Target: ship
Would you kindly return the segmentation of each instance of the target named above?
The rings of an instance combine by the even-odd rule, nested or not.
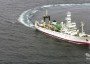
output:
[[[70,43],[81,45],[86,45],[84,46],[90,45],[90,35],[85,33],[84,29],[84,25],[86,25],[82,22],[80,23],[81,25],[81,32],[77,27],[76,22],[72,22],[71,19],[71,12],[69,11],[66,13],[65,22],[60,22],[60,23],[55,20],[51,21],[50,15],[48,15],[48,11],[46,9],[46,14],[41,18],[44,18],[40,21],[42,22],[35,21],[35,27],[37,30],[42,32],[52,37],[62,40],[66,41]]]

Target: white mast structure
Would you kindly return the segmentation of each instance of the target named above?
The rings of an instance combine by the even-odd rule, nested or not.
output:
[[[82,22],[81,21],[82,33],[82,34],[86,33],[84,32],[84,28],[82,27],[84,27],[84,23]]]
[[[70,13],[68,10],[66,19],[67,23],[71,23],[71,11]]]
[[[70,28],[72,24],[71,21],[71,12],[69,10],[67,13],[67,16],[65,20],[66,20],[66,25],[68,29]]]
[[[71,12],[68,11],[67,13],[66,22],[66,26],[69,28],[71,25]]]

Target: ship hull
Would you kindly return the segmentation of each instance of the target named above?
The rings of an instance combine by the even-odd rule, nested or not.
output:
[[[35,26],[38,31],[40,31],[45,34],[52,37],[57,39],[66,41],[70,43],[80,45],[89,46],[90,45],[90,41],[86,41],[85,39],[80,38],[76,36],[73,36],[61,33],[54,31],[44,28],[43,28],[39,26]]]
[[[66,41],[72,44],[75,44],[85,46],[89,46],[90,44],[86,43],[87,42],[82,42],[76,41],[68,40],[64,38],[59,37],[46,33],[39,30],[41,32],[48,36],[49,36],[56,39]]]

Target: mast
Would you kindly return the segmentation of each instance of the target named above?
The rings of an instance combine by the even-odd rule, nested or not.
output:
[[[68,10],[66,19],[67,23],[71,23],[71,12],[69,11]]]
[[[46,10],[45,16],[43,16],[44,21],[45,23],[47,18],[50,23],[50,16],[48,15],[48,11]]]
[[[84,23],[82,21],[81,24],[82,33],[86,33],[84,31]]]

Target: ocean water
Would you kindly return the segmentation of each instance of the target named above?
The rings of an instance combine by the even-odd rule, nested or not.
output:
[[[85,28],[86,33],[90,34],[90,14],[90,7],[89,0],[84,0],[86,1],[80,0],[76,0],[78,1],[72,0],[73,1],[67,0],[45,0],[47,1],[41,0],[0,0],[0,64],[89,64],[90,62],[90,47],[86,47],[77,45],[71,44],[67,42],[60,40],[59,41],[50,37],[47,36],[40,32],[35,30],[33,26],[33,24],[35,20],[39,20],[41,19],[43,14],[45,13],[45,9],[48,9],[48,14],[51,15],[52,19],[57,19],[58,22],[64,21],[65,16],[67,11],[71,11],[72,13],[72,21],[76,22],[79,29],[80,29],[80,23],[82,20],[85,24]],[[25,13],[27,13],[28,11],[29,15]],[[25,17],[22,16],[24,15]],[[24,18],[25,20],[22,19]]]

